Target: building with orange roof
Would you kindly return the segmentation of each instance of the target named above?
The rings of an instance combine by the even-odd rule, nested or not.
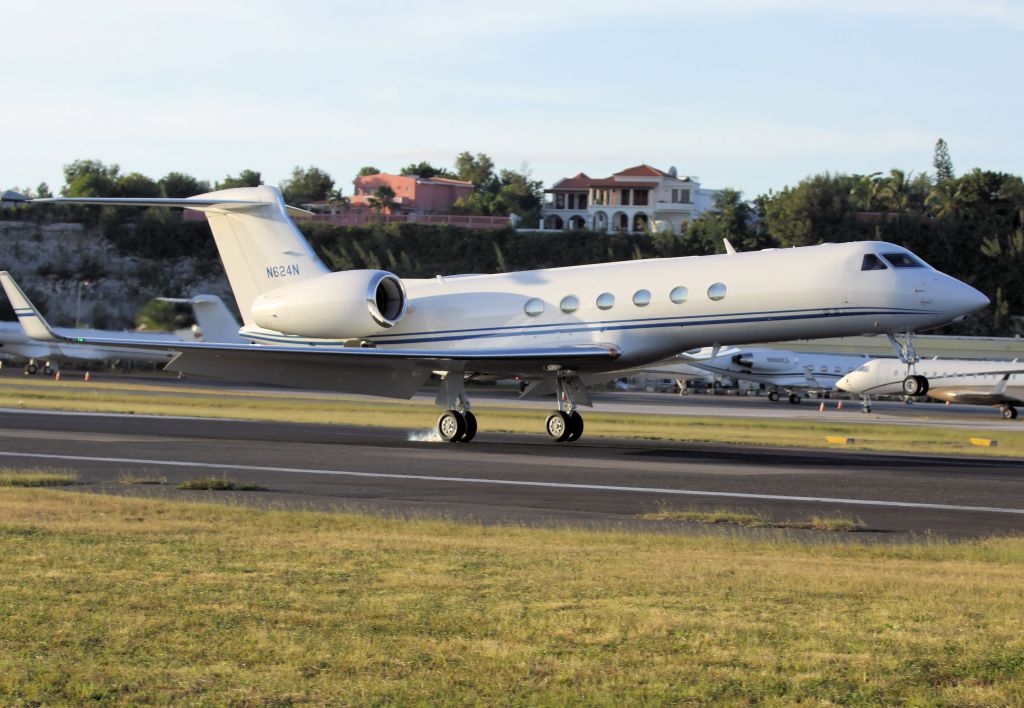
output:
[[[541,228],[555,230],[588,228],[595,231],[635,233],[649,230],[681,232],[691,221],[713,205],[716,190],[702,189],[696,177],[680,177],[673,166],[666,172],[645,163],[618,172],[607,178],[592,178],[582,172],[573,177],[564,178],[545,191],[549,196],[542,207]]]
[[[427,214],[448,213],[453,205],[458,199],[470,196],[474,190],[473,182],[438,177],[424,178],[413,175],[407,176],[381,173],[357,177],[354,181],[354,194],[351,200],[351,206],[355,208],[366,207],[371,196],[382,186],[390,187],[395,195],[393,212],[404,213]]]

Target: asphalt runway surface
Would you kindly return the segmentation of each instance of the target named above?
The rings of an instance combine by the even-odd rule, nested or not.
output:
[[[586,439],[571,445],[556,445],[541,435],[507,435],[482,432],[473,443],[455,445],[411,439],[429,436],[427,431],[185,418],[38,412],[0,409],[0,466],[76,469],[84,482],[77,490],[247,503],[315,509],[349,509],[473,520],[485,523],[560,524],[642,527],[654,529],[695,528],[681,522],[642,522],[636,516],[659,508],[738,509],[764,512],[776,520],[804,519],[813,514],[862,518],[870,530],[850,537],[899,540],[918,533],[957,537],[1020,533],[1024,528],[1024,463],[1018,460],[949,458],[823,450],[804,451],[650,441]],[[271,491],[242,493],[178,491],[175,483],[209,474],[264,485]],[[124,485],[117,480],[124,475],[167,477],[163,486]]]

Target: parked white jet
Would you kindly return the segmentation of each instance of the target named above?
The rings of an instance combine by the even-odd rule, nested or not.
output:
[[[193,374],[403,398],[411,397],[435,370],[446,372],[436,402],[445,409],[437,424],[446,441],[470,440],[477,430],[463,381],[478,375],[525,378],[532,382],[525,395],[556,391],[558,410],[547,418],[546,431],[558,441],[577,440],[584,428],[577,406],[592,404],[580,376],[638,367],[705,345],[916,330],[940,325],[985,306],[989,299],[973,288],[922,263],[904,248],[883,242],[862,242],[724,255],[634,261],[510,273],[406,280],[383,270],[328,271],[292,222],[279,191],[268,186],[218,191],[186,199],[47,199],[34,201],[110,205],[183,207],[205,212],[245,324],[242,336],[279,346],[197,343],[174,346],[179,354],[166,368]],[[1,279],[26,329],[33,337],[58,339],[6,273]]]
[[[164,342],[170,345],[188,339],[198,339],[191,333],[168,333],[126,332],[78,328],[54,328],[55,332],[63,341],[43,341],[31,338],[19,322],[0,322],[0,354],[28,359],[25,369],[26,374],[35,374],[41,370],[46,375],[52,375],[60,362],[84,362],[111,359],[167,363],[174,357],[174,351],[147,348],[135,349],[120,347],[112,348],[101,345],[77,343],[70,341],[83,339],[96,340],[110,338],[151,342]],[[238,323],[219,297],[212,295],[200,295],[190,299],[164,298],[169,301],[188,303],[192,306],[199,328],[203,341],[232,342],[244,341],[238,334]]]
[[[691,366],[723,376],[766,384],[770,389],[768,399],[776,402],[780,399],[779,388],[786,392],[790,403],[797,404],[802,400],[799,392],[811,390],[823,392],[831,391],[842,376],[853,371],[870,359],[867,355],[842,355],[820,354],[761,348],[753,348],[730,351],[709,359],[685,355],[681,357]]]
[[[932,359],[919,361],[916,369],[928,379],[928,387],[921,393],[935,399],[953,402],[1000,407],[1003,419],[1015,419],[1019,415],[1016,406],[1024,403],[1024,363],[1013,362],[946,359]],[[837,388],[862,397],[865,411],[870,413],[870,396],[908,394],[905,385],[906,365],[894,359],[873,359],[838,381]]]

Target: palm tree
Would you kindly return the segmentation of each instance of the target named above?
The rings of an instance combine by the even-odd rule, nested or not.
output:
[[[395,207],[395,193],[388,185],[382,185],[376,189],[372,195],[366,200],[371,208],[379,215],[385,210],[390,211]]]
[[[334,189],[329,192],[328,197],[328,203],[331,208],[331,213],[334,214],[339,210],[343,212],[349,208],[350,204],[350,198],[343,195],[340,189]]]

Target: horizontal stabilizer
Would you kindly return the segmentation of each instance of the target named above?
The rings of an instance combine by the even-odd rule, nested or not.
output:
[[[186,198],[111,198],[57,197],[55,198],[43,198],[30,200],[30,203],[51,204],[66,204],[106,206],[156,207],[181,208],[204,212],[222,213],[244,211],[266,207],[276,207],[274,203],[251,200],[234,200],[219,198],[190,197]],[[290,215],[309,216],[313,213],[296,207],[285,205],[286,209]]]

